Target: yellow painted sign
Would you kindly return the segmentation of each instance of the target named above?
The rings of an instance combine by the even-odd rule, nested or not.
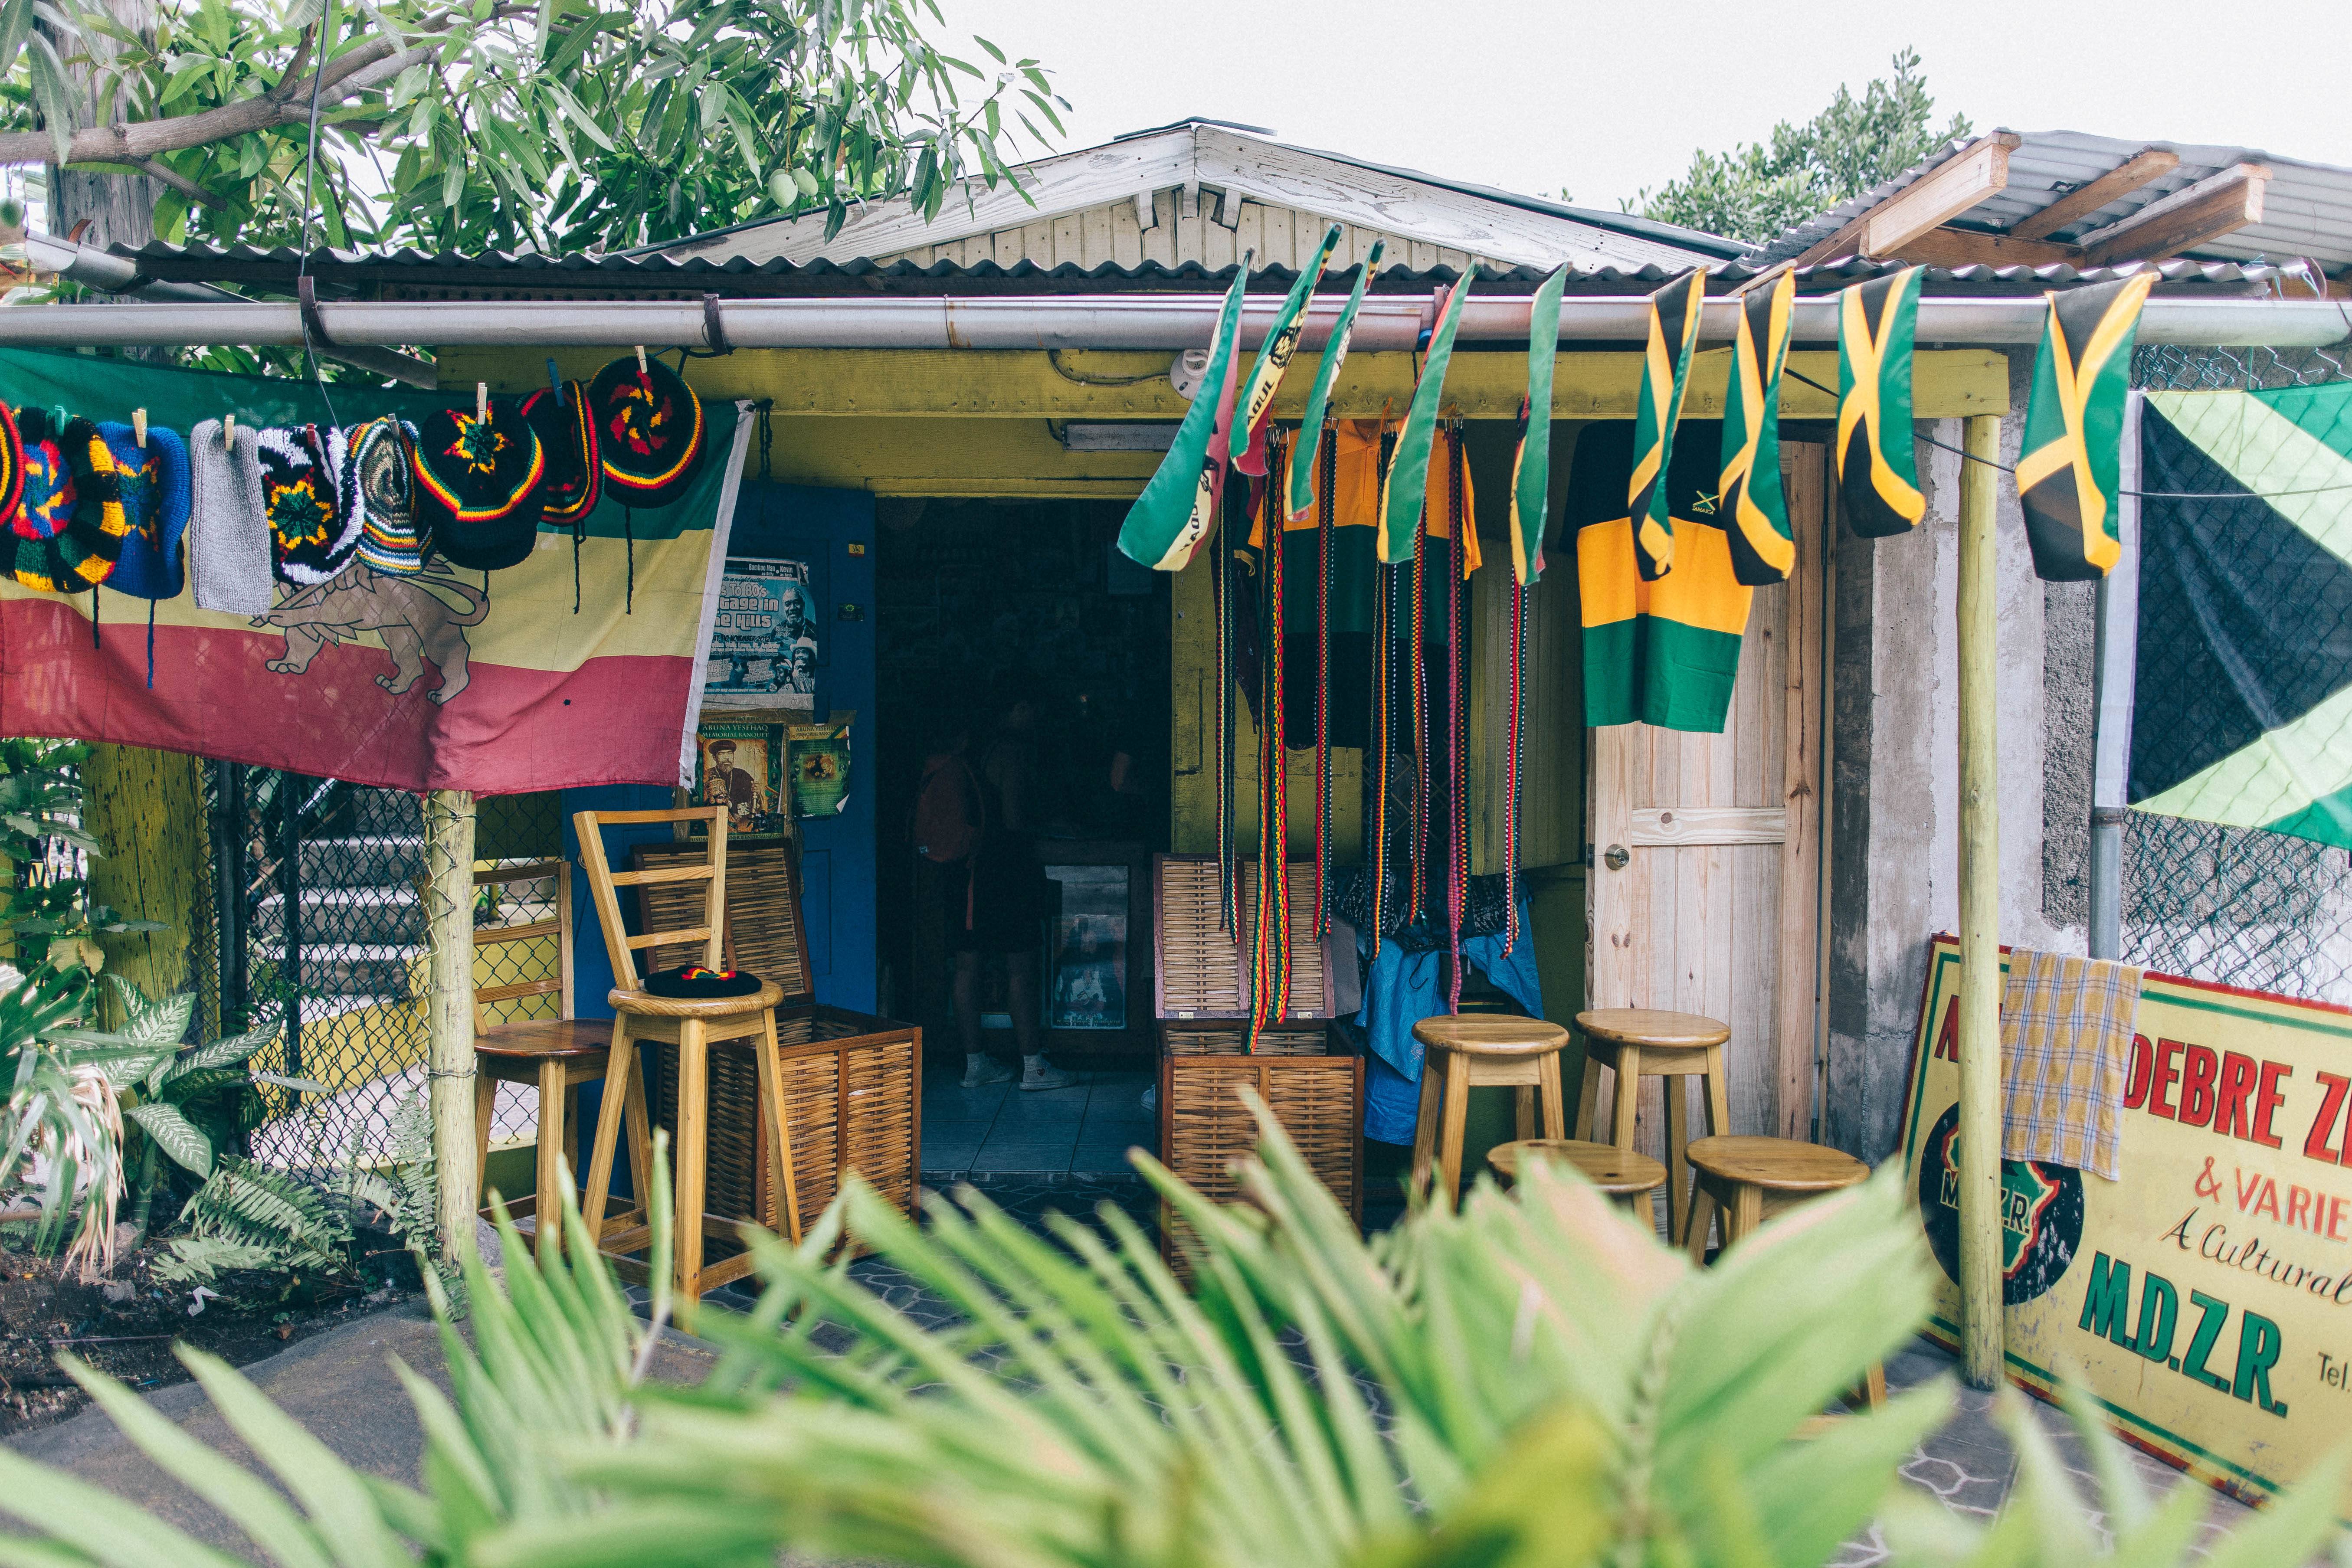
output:
[[[2012,1381],[2049,1394],[2062,1368],[2089,1387],[2124,1438],[2249,1501],[2269,1495],[2344,1443],[2352,1409],[2352,1010],[2151,974],[2144,983],[2131,1049],[2118,1183],[2059,1166],[2011,1160],[2002,1170],[2007,1361]],[[1951,1156],[1957,1120],[1958,948],[1945,937],[1933,943],[1901,1147],[1930,1243],[1944,1268],[1928,1337],[1958,1348],[1957,1210]]]

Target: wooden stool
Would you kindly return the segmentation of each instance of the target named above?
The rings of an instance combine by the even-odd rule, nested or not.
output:
[[[1517,1131],[1522,1141],[1538,1136],[1537,1100],[1541,1093],[1541,1137],[1567,1138],[1559,1056],[1567,1040],[1566,1029],[1544,1020],[1522,1016],[1441,1015],[1422,1020],[1412,1031],[1424,1050],[1412,1168],[1412,1185],[1417,1193],[1428,1184],[1434,1152],[1449,1200],[1457,1202],[1469,1088],[1509,1085],[1517,1089]]]
[[[612,1024],[572,1017],[573,969],[569,864],[557,859],[475,871],[476,888],[541,881],[551,884],[551,913],[524,923],[474,926],[475,952],[484,954],[492,983],[476,986],[473,994],[476,1042],[475,1113],[478,1152],[478,1194],[487,1191],[487,1168],[499,1082],[532,1086],[538,1096],[535,1194],[507,1205],[520,1234],[532,1239],[541,1259],[552,1258],[562,1247],[560,1197],[562,1162],[578,1180],[576,1121],[569,1114],[572,1096],[582,1085],[606,1078]],[[499,948],[552,937],[555,942],[554,962],[530,979],[500,979]],[[547,996],[555,1016],[490,1020],[491,1010],[509,1012]],[[633,1076],[626,1089],[635,1133],[644,1133],[645,1110],[642,1080]]]
[[[1575,1026],[1587,1041],[1575,1137],[1595,1139],[1600,1072],[1604,1066],[1613,1071],[1612,1123],[1608,1142],[1622,1151],[1633,1149],[1639,1079],[1647,1075],[1664,1079],[1666,1168],[1668,1172],[1669,1240],[1682,1242],[1689,1220],[1691,1182],[1685,1157],[1688,1138],[1686,1099],[1681,1079],[1696,1077],[1704,1080],[1706,1134],[1727,1133],[1729,1122],[1722,1047],[1731,1036],[1727,1026],[1702,1016],[1653,1009],[1602,1009],[1579,1013]]]
[[[1643,1210],[1643,1197],[1665,1184],[1666,1170],[1659,1162],[1642,1152],[1580,1140],[1528,1140],[1498,1145],[1488,1152],[1487,1160],[1499,1175],[1517,1183],[1523,1163],[1542,1158],[1571,1166],[1591,1184],[1633,1213]]]
[[[724,925],[728,807],[576,813],[576,833],[616,982],[608,997],[615,1009],[609,1069],[636,1086],[635,1052],[640,1041],[666,1043],[677,1050],[677,1144],[675,1153],[675,1269],[679,1322],[688,1326],[701,1294],[747,1275],[752,1267],[748,1250],[706,1269],[701,1259],[706,1238],[732,1240],[740,1219],[707,1214],[709,1047],[715,1041],[753,1038],[761,1128],[765,1131],[771,1179],[782,1194],[790,1240],[798,1241],[801,1230],[773,1012],[784,993],[772,979],[752,994],[709,999],[663,998],[643,989],[635,957],[638,950],[684,942],[700,943],[708,967],[720,968]],[[625,1099],[634,1098],[642,1117],[642,1089],[633,1096],[606,1096],[598,1121],[583,1214],[625,1276],[638,1268],[623,1255],[646,1247],[650,1238],[649,1215],[640,1207],[616,1233],[607,1235],[603,1215]],[[710,850],[706,861],[614,873],[606,858],[601,831],[607,825],[698,823],[706,825]],[[704,885],[693,927],[627,933],[618,901],[617,887],[696,881]],[[650,1169],[649,1132],[643,1164]]]
[[[1726,1247],[1730,1247],[1778,1215],[1818,1196],[1860,1184],[1871,1174],[1867,1165],[1841,1151],[1795,1141],[1764,1136],[1714,1136],[1692,1142],[1685,1152],[1697,1176],[1688,1244],[1693,1261],[1703,1264],[1709,1204],[1722,1208]],[[1883,1365],[1874,1363],[1866,1375],[1866,1396],[1872,1409],[1884,1404],[1885,1390]]]

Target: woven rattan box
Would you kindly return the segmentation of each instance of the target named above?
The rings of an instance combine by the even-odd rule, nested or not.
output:
[[[1308,1163],[1342,1205],[1361,1220],[1363,1064],[1328,1028],[1335,994],[1332,947],[1315,935],[1311,862],[1289,865],[1292,986],[1282,1025],[1265,1032],[1254,1055],[1246,1048],[1250,987],[1247,950],[1219,926],[1218,864],[1214,857],[1166,855],[1155,858],[1156,1007],[1160,1044],[1160,1139],[1162,1163],[1190,1184],[1218,1202],[1239,1197],[1232,1166],[1255,1148],[1258,1127],[1238,1090],[1246,1087],[1263,1099]],[[1248,930],[1256,909],[1255,862],[1239,867],[1241,928]],[[1163,1250],[1176,1261],[1178,1225],[1163,1211]]]
[[[912,1213],[920,1161],[920,1031],[919,1026],[814,1002],[797,874],[788,843],[729,840],[725,962],[780,984],[786,994],[775,1016],[794,1180],[803,1225],[811,1225],[839,1190],[844,1174],[854,1171],[899,1208]],[[756,1063],[750,1040],[714,1047],[710,1053],[708,1210],[714,1214],[751,1214],[773,1232],[784,1229],[780,1194],[773,1191],[757,1105]],[[654,1122],[675,1132],[677,1089],[675,1059],[665,1050],[647,1061],[647,1098]],[[640,845],[633,853],[639,869],[703,859],[709,849],[700,843]],[[652,883],[638,888],[641,912],[657,918],[667,899],[700,897],[688,883]],[[650,968],[696,962],[698,952],[656,948]]]

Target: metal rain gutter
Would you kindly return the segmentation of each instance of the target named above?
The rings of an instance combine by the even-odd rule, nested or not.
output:
[[[339,352],[370,345],[986,350],[1093,349],[1178,350],[1209,344],[1222,301],[1214,296],[1133,296],[1084,300],[1050,296],[722,300],[335,302],[317,306],[318,321]],[[242,301],[38,306],[0,310],[0,345],[55,347],[218,344],[294,347],[302,342],[302,315],[295,303]],[[2146,305],[2137,337],[2142,343],[2211,346],[2321,347],[2352,337],[2352,314],[2334,300],[2153,299]],[[2041,297],[1923,300],[1916,337],[1922,346],[2011,346],[2038,342],[2047,316]],[[1560,340],[1572,342],[1642,342],[1648,330],[1646,298],[1571,298],[1561,304]],[[1431,314],[1424,300],[1370,300],[1361,308],[1351,346],[1361,353],[1415,349]],[[1465,305],[1459,336],[1472,342],[1525,342],[1530,299],[1524,296],[1475,296]],[[1838,305],[1834,295],[1798,301],[1793,333],[1799,342],[1834,342]],[[1701,339],[1718,345],[1732,341],[1738,303],[1730,298],[1708,300],[1702,320]],[[1316,350],[1327,340],[1341,302],[1331,297],[1310,308],[1301,346]],[[1244,308],[1244,342],[1262,340],[1279,306],[1270,296]]]

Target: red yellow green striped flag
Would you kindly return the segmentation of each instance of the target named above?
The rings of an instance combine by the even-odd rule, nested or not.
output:
[[[1643,581],[1654,581],[1669,571],[1674,560],[1674,525],[1664,488],[1685,400],[1704,297],[1705,269],[1694,268],[1650,297],[1648,331],[1633,432],[1633,464],[1629,482],[1629,513],[1633,522],[1636,565]]]
[[[1528,392],[1522,406],[1514,460],[1510,522],[1514,578],[1523,587],[1539,580],[1545,564],[1542,544],[1549,498],[1552,384],[1558,344],[1560,301],[1569,268],[1564,265],[1540,286],[1530,304]]]
[[[1269,332],[1241,386],[1234,428],[1244,433],[1244,444],[1234,456],[1234,466],[1244,474],[1260,478],[1267,474],[1266,430],[1278,388],[1302,333],[1307,306],[1339,243],[1342,228],[1332,224],[1308,266],[1301,268]]]
[[[1384,252],[1384,242],[1376,242],[1358,271],[1357,279],[1324,351],[1301,425],[1299,451],[1292,462],[1285,509],[1289,518],[1306,517],[1315,504],[1314,477],[1332,388],[1344,363],[1353,328],[1370,279],[1376,271]]]
[[[1783,270],[1769,288],[1752,289],[1743,296],[1727,395],[1717,510],[1726,531],[1737,582],[1755,587],[1786,581],[1793,566],[1795,551],[1780,468],[1778,395],[1789,343],[1794,296],[1794,270]]]
[[[1398,439],[1381,496],[1381,563],[1390,565],[1412,560],[1417,532],[1421,526],[1432,446],[1438,417],[1443,384],[1472,276],[1466,271],[1448,292],[1439,316],[1409,411]]]
[[[1844,289],[1839,300],[1840,388],[1835,455],[1842,504],[1856,535],[1881,538],[1908,531],[1924,518],[1926,502],[1917,479],[1913,430],[1912,369],[1916,312],[1922,279],[1921,268],[1915,267]]]
[[[1223,476],[1235,394],[1236,345],[1251,256],[1244,255],[1224,300],[1203,378],[1165,458],[1130,509],[1118,535],[1118,548],[1130,558],[1157,571],[1181,571],[1208,536]]]
[[[2049,313],[2038,356],[2015,475],[2037,576],[2047,581],[2092,581],[2105,575],[2121,557],[2117,505],[2124,416],[2137,321],[2157,276],[2151,268],[2120,281],[2048,295]]]

